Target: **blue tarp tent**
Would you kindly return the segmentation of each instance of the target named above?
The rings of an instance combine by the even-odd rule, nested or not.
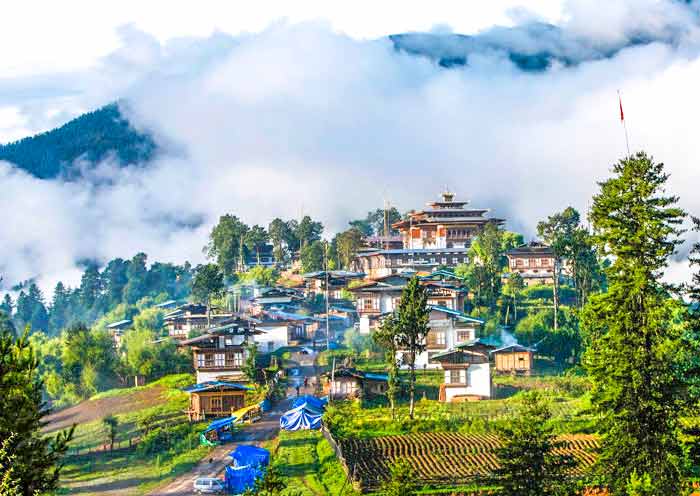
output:
[[[290,431],[303,430],[311,430],[320,429],[322,421],[322,416],[321,412],[315,409],[305,402],[301,405],[286,412],[280,419],[280,428]]]
[[[265,467],[269,465],[270,459],[270,452],[266,449],[251,445],[240,445],[228,455],[234,460],[236,467],[248,466],[247,465],[258,467],[260,466]]]
[[[212,444],[211,441],[205,442],[209,440],[208,432],[216,431],[216,441],[226,441],[231,439],[232,430],[234,429],[233,425],[238,419],[234,416],[213,421],[200,435],[200,439],[203,444]]]
[[[310,395],[304,395],[296,398],[292,404],[292,408],[296,408],[306,403],[311,407],[319,412],[324,411],[327,400],[320,399]]]
[[[225,472],[225,483],[227,491],[232,494],[240,494],[249,488],[253,488],[256,478],[262,476],[263,472],[260,468],[251,466],[235,467],[231,466],[227,466]]]

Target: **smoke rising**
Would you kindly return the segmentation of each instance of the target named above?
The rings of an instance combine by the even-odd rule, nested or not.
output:
[[[34,276],[48,289],[58,279],[77,281],[76,260],[128,257],[141,250],[160,261],[201,261],[208,231],[220,215],[230,211],[251,224],[308,214],[325,222],[328,234],[345,228],[346,223],[389,200],[401,210],[420,207],[447,186],[475,206],[493,208],[492,214],[508,219],[508,228],[533,236],[536,221],[571,204],[584,212],[599,180],[608,177],[610,165],[625,153],[624,135],[619,121],[616,91],[621,88],[632,148],[644,149],[666,163],[671,176],[669,188],[690,212],[700,212],[700,202],[694,192],[699,173],[695,163],[700,144],[695,135],[700,41],[696,5],[643,0],[592,11],[588,2],[568,2],[567,18],[559,27],[533,22],[511,28],[494,28],[468,38],[442,33],[363,41],[333,32],[325,23],[276,24],[259,33],[233,36],[222,33],[199,39],[177,39],[164,43],[126,26],[121,32],[122,46],[92,70],[72,75],[47,75],[22,89],[27,80],[0,81],[3,105],[15,105],[27,125],[43,116],[47,122],[121,98],[132,125],[149,130],[165,152],[148,166],[122,169],[106,160],[78,182],[36,180],[6,163],[0,165],[0,213],[0,271],[7,285]],[[684,267],[677,266],[673,275],[683,276]]]

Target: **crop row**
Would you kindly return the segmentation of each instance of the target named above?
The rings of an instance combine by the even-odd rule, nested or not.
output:
[[[489,476],[498,466],[496,452],[501,444],[498,438],[492,435],[465,435],[457,433],[419,433],[421,434],[400,435],[363,439],[351,438],[340,441],[340,447],[355,480],[363,487],[375,487],[388,477],[390,465],[397,459],[406,459],[415,471],[417,479],[424,484],[461,484],[468,483],[476,479]],[[596,437],[589,435],[567,435],[560,438],[565,444],[559,449],[559,453],[571,455],[577,463],[574,473],[580,473],[595,461],[594,451],[597,446]]]

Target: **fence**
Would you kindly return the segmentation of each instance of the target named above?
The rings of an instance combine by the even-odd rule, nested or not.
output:
[[[93,446],[76,446],[69,448],[68,453],[77,456],[95,453],[133,449],[139,442],[141,438],[137,436],[135,437],[131,437],[127,439],[117,441],[116,440],[111,450],[108,442],[101,445]]]

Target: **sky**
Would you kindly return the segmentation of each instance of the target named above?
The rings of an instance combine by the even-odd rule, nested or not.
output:
[[[35,276],[48,293],[58,279],[75,285],[79,279],[78,260],[129,257],[142,250],[153,260],[202,263],[207,234],[220,215],[231,212],[250,224],[308,214],[323,221],[330,235],[388,200],[402,210],[419,208],[447,186],[459,196],[508,220],[507,227],[533,238],[537,221],[571,204],[585,213],[599,181],[609,176],[611,164],[627,152],[619,116],[617,91],[621,90],[632,151],[643,148],[668,165],[670,192],[680,195],[683,208],[699,214],[696,124],[700,75],[700,32],[696,5],[650,0],[615,0],[601,10],[588,1],[563,1],[509,2],[257,2],[241,9],[239,2],[154,2],[107,4],[62,1],[61,6],[30,1],[6,8],[0,44],[15,48],[0,60],[0,143],[50,129],[79,114],[118,99],[135,127],[150,130],[165,153],[147,166],[120,169],[107,159],[78,182],[42,181],[17,171],[11,164],[0,163],[0,211],[8,213],[0,224],[0,269],[6,285]],[[385,35],[413,31],[473,34],[488,47],[470,56],[466,68],[444,69],[430,60],[395,51]],[[539,73],[521,71],[492,44],[531,53],[546,50],[564,55],[572,64],[557,63]],[[688,268],[680,261],[669,270],[677,280],[685,277]],[[556,24],[556,30],[532,28],[534,21]]]

